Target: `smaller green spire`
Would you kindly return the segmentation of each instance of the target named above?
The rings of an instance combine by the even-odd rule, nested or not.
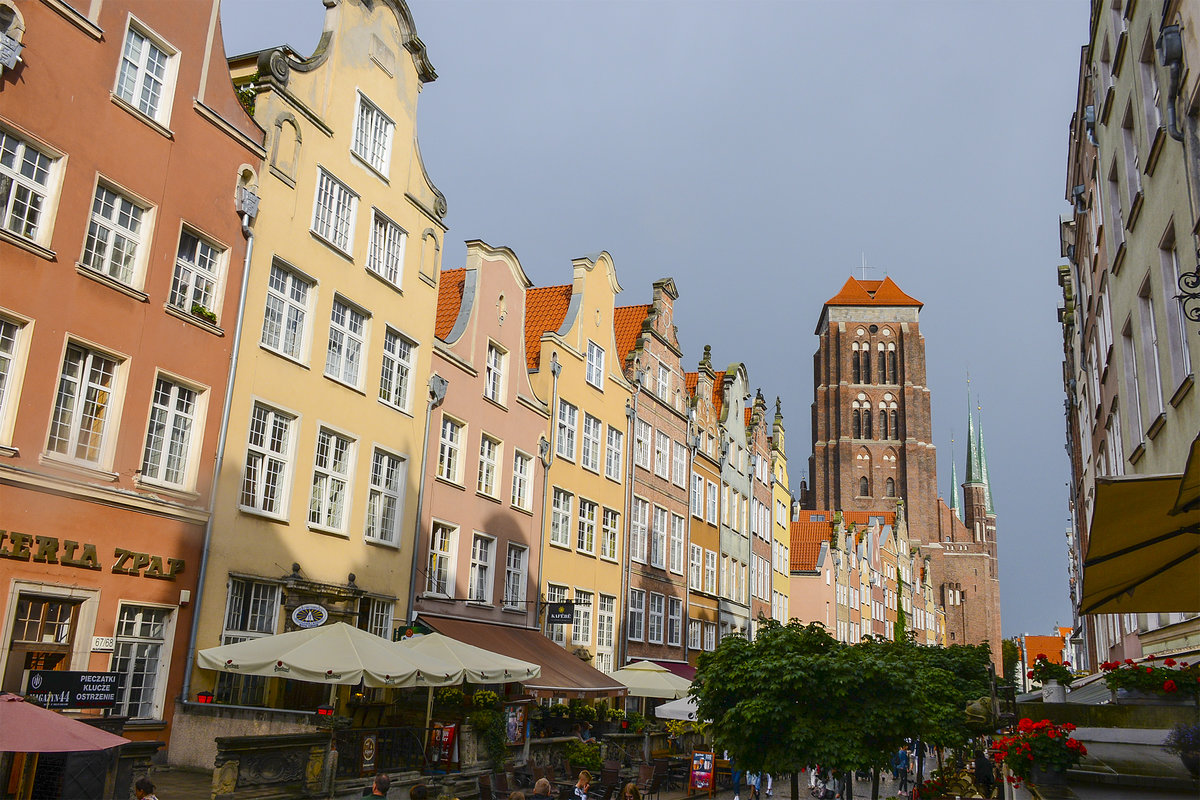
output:
[[[993,515],[994,511],[987,464],[986,451],[984,442],[982,418],[982,408],[980,404],[978,409],[979,413],[979,419],[978,435],[979,443],[979,456],[981,464],[980,478],[984,486],[985,502],[985,510],[988,515]]]
[[[952,470],[951,473],[951,498],[950,509],[957,519],[961,520],[962,516],[959,501],[959,496],[960,488],[958,484],[956,466],[956,458],[954,455],[954,441],[952,436],[951,443]]]
[[[967,470],[965,484],[978,484],[982,482],[982,466],[979,456],[974,421],[974,415],[970,403],[970,395],[968,390],[968,426],[967,459]]]

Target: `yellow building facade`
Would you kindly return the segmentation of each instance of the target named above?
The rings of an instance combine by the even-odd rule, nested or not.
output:
[[[228,424],[194,642],[198,649],[340,620],[391,639],[395,620],[405,619],[423,459],[445,200],[426,175],[415,137],[415,109],[422,86],[436,78],[403,1],[346,0],[329,6],[316,52],[306,59],[284,47],[242,57],[230,63],[235,84],[253,100],[253,118],[266,132],[269,161],[263,172]],[[228,675],[193,669],[187,701],[200,691],[213,691],[216,703],[310,710],[328,700],[329,687],[278,679]]]
[[[791,617],[790,600],[791,579],[790,575],[791,513],[791,496],[785,447],[786,439],[780,398],[776,399],[770,439],[770,460],[772,499],[771,519],[772,523],[772,617],[786,624]]]
[[[547,602],[574,601],[572,624],[550,624],[543,615],[543,630],[554,641],[606,673],[620,663],[627,580],[625,549],[628,534],[626,513],[632,439],[626,408],[634,387],[623,375],[614,333],[614,300],[621,290],[610,255],[603,253],[574,260],[572,284],[529,289],[526,302],[526,350],[532,388],[550,406],[552,418],[545,494],[541,567],[536,585]],[[629,519],[628,524],[639,526],[643,521]]]

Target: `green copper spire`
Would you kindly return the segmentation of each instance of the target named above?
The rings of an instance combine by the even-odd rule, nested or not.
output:
[[[970,405],[970,397],[968,391],[968,431],[967,454],[967,472],[965,480],[965,484],[977,484],[982,483],[982,466],[979,455],[974,424],[974,415]]]
[[[961,520],[962,516],[959,501],[960,486],[958,484],[956,466],[956,457],[954,453],[954,440],[952,436],[950,452],[952,460],[951,484],[951,498],[950,509],[957,519]]]
[[[981,466],[980,478],[984,486],[986,513],[990,515],[994,514],[987,463],[983,432],[982,417],[982,408],[980,404],[978,408],[980,420],[978,430],[978,450]]]

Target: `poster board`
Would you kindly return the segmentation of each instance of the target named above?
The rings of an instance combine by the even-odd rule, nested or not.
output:
[[[689,788],[692,792],[705,791],[712,797],[714,786],[715,753],[704,751],[693,751],[689,777]]]
[[[523,745],[526,741],[528,717],[529,701],[521,701],[507,704],[504,707],[506,736],[507,745]]]
[[[458,723],[442,722],[433,722],[429,733],[430,741],[427,750],[427,760],[430,765],[441,768],[447,768],[458,763],[459,759],[458,748]]]

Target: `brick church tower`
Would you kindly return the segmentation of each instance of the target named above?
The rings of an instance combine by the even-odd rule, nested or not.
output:
[[[811,508],[847,511],[895,510],[898,500],[903,498],[910,537],[922,538],[918,532],[936,529],[936,456],[932,438],[930,392],[926,384],[925,349],[918,319],[922,303],[904,293],[891,279],[861,280],[851,277],[836,296],[825,303],[816,331],[820,341],[814,360],[815,395],[812,410],[813,454],[810,458],[811,489],[806,495]]]

